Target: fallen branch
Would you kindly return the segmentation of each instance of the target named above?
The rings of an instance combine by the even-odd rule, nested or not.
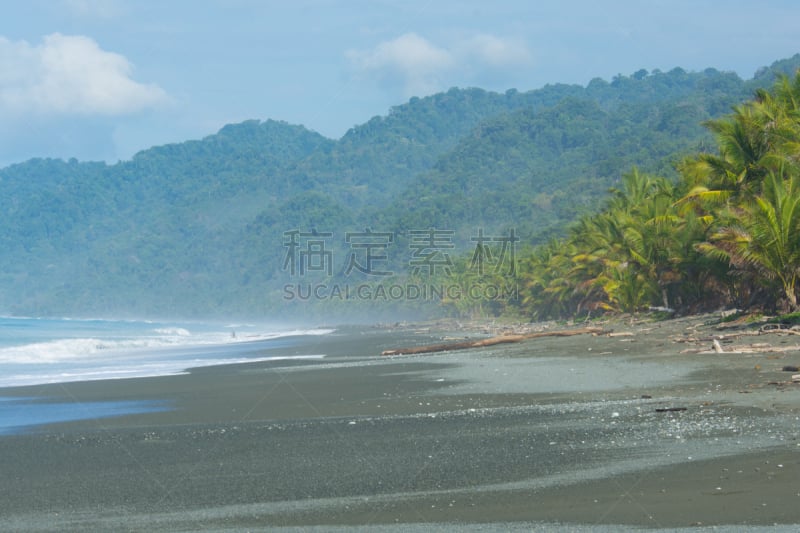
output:
[[[694,343],[694,344],[719,341],[731,339],[739,340],[741,337],[760,336],[772,334],[787,335],[800,335],[800,331],[787,329],[772,329],[768,330],[740,331],[735,333],[706,335],[702,337],[695,336],[671,337],[672,342],[685,343]]]
[[[395,349],[383,351],[380,355],[404,355],[430,353],[468,349],[485,347],[499,344],[520,342],[526,340],[544,337],[564,337],[585,334],[599,334],[604,332],[603,328],[593,327],[586,327],[577,329],[531,333],[527,334],[507,335],[498,336],[477,340],[473,340],[462,342],[430,345]]]
[[[741,354],[764,353],[782,353],[794,351],[800,351],[800,346],[796,345],[790,346],[773,346],[766,343],[758,343],[745,346],[732,346],[728,347],[723,351],[719,351],[715,346],[713,350],[704,349],[700,351],[685,350],[680,353],[714,354]]]

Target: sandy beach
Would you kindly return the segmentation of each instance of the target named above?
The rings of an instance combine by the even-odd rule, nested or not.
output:
[[[0,389],[0,396],[55,399],[80,405],[100,401],[154,401],[165,407],[160,411],[47,425],[0,438],[0,529],[57,531],[160,530],[253,530],[281,528],[307,530],[512,530],[617,531],[624,528],[736,531],[778,527],[793,532],[800,520],[800,387],[782,367],[800,364],[800,339],[791,332],[758,332],[755,325],[720,330],[713,315],[654,322],[602,324],[604,334],[540,338],[478,349],[418,355],[380,356],[384,350],[489,336],[498,332],[450,323],[338,329],[336,333],[281,350],[288,355],[326,355],[323,359],[279,361],[202,368],[182,375]]]

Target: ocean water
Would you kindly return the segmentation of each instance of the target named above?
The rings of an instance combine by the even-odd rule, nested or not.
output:
[[[48,383],[168,375],[182,372],[189,368],[275,359],[277,356],[259,357],[258,346],[276,347],[293,337],[330,334],[331,329],[311,329],[305,330],[245,324],[224,324],[105,320],[0,317],[0,388]]]
[[[167,409],[168,405],[149,402],[94,402],[77,405],[50,401],[46,398],[15,396],[8,387],[93,380],[159,376],[183,373],[192,368],[216,365],[299,358],[322,358],[325,354],[297,356],[280,355],[276,348],[289,347],[305,336],[332,334],[332,329],[296,329],[250,324],[217,324],[194,322],[162,322],[121,320],[0,317],[0,389],[5,389],[0,396],[0,435],[19,432],[25,428],[48,423],[88,418],[98,418]]]
[[[45,424],[85,419],[94,419],[138,413],[169,410],[171,406],[166,402],[146,401],[114,401],[76,402],[50,401],[45,398],[25,397],[0,397],[0,436],[25,432],[30,428]]]

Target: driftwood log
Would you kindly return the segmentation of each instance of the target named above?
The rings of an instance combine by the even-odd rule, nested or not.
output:
[[[597,334],[604,333],[603,329],[598,327],[588,327],[576,329],[520,334],[504,335],[475,340],[470,340],[461,342],[430,345],[393,349],[384,351],[380,354],[385,356],[396,355],[402,355],[430,353],[469,349],[491,346],[499,344],[520,342],[525,340],[543,337],[562,337],[586,334]]]

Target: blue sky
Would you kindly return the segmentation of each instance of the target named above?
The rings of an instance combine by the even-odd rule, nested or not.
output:
[[[409,0],[298,0],[283,2],[259,0],[0,0],[0,167],[36,156],[116,162],[150,146],[199,138],[216,132],[222,125],[249,119],[277,119],[304,126],[333,138],[413,96],[423,96],[453,87],[479,87],[500,91],[512,88],[524,91],[559,82],[585,84],[595,77],[610,79],[617,74],[630,74],[641,68],[701,70],[708,67],[733,71],[749,79],[757,68],[800,52],[800,9],[794,1],[625,0],[601,2],[586,0],[533,1]]]

